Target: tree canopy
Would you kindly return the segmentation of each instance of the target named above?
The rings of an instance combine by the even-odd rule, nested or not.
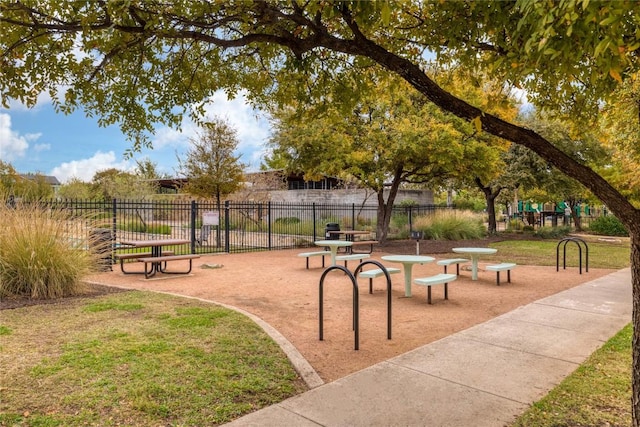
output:
[[[350,112],[343,111],[339,97],[328,88],[327,99],[337,100],[330,105],[298,103],[290,107],[273,112],[275,130],[270,142],[273,152],[269,162],[291,171],[304,173],[310,178],[317,178],[325,174],[338,176],[347,181],[355,181],[361,186],[374,191],[378,201],[377,239],[385,241],[394,202],[399,188],[409,185],[433,188],[451,181],[470,182],[476,177],[491,179],[502,165],[499,159],[500,152],[507,149],[509,144],[487,134],[477,134],[470,124],[436,108],[404,81],[384,74],[370,77],[370,85],[359,96],[358,102]],[[486,104],[498,98],[488,96],[483,85],[470,85],[463,91],[474,94],[480,104]],[[460,82],[459,75],[448,83]],[[502,112],[510,112],[503,105]],[[440,73],[447,76],[456,73]]]
[[[224,120],[218,118],[204,124],[203,128],[198,132],[196,137],[191,139],[191,147],[183,158],[178,157],[180,173],[189,179],[183,190],[193,195],[204,198],[214,198],[220,208],[221,198],[230,194],[242,188],[244,180],[243,165],[239,160],[240,156],[233,154],[238,145],[237,132]]]

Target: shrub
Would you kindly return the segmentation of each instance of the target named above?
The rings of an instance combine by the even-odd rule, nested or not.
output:
[[[33,205],[28,207],[18,206],[14,209],[0,206],[0,216],[2,220],[0,224],[0,296],[24,296],[36,299],[50,299],[77,294],[81,286],[80,280],[95,264],[96,257],[85,248],[95,246],[85,238],[74,239],[66,233],[68,216],[64,212]]]
[[[277,218],[275,221],[276,224],[298,224],[300,223],[300,219],[296,217],[279,217],[281,218]]]
[[[571,227],[567,226],[549,227],[545,226],[540,228],[536,230],[535,235],[540,237],[544,239],[548,239],[561,238],[567,236],[571,231]]]
[[[600,216],[590,223],[589,229],[592,233],[597,234],[611,236],[628,236],[628,232],[622,223],[615,216],[611,215],[605,216]]]
[[[118,224],[118,229],[125,231],[144,233],[171,235],[171,226],[164,224],[146,224],[140,221],[130,221],[124,224]]]
[[[477,239],[485,236],[486,230],[483,224],[481,215],[468,211],[448,210],[446,211],[441,211],[431,215],[418,217],[415,221],[415,230],[424,232],[424,239],[441,240],[454,240]]]

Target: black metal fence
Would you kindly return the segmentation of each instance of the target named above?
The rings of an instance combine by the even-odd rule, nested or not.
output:
[[[283,249],[313,246],[313,241],[325,237],[327,223],[337,223],[342,230],[353,229],[370,231],[369,239],[376,239],[377,210],[376,206],[363,206],[352,204],[335,205],[321,204],[297,204],[270,202],[225,202],[221,207],[212,202],[192,201],[162,201],[128,200],[96,201],[88,200],[60,200],[50,202],[53,208],[67,211],[70,215],[69,235],[80,241],[97,228],[110,230],[115,246],[119,240],[180,238],[191,241],[190,253],[240,252]],[[431,205],[427,206],[394,207],[389,238],[409,237],[414,218],[440,210],[452,208]]]
[[[109,230],[115,248],[120,251],[126,250],[117,246],[120,240],[181,238],[191,242],[188,250],[192,253],[240,252],[312,247],[314,241],[325,237],[327,224],[337,224],[341,229],[367,230],[370,234],[361,237],[366,240],[376,239],[376,227],[378,220],[377,207],[351,204],[299,204],[268,202],[226,202],[218,207],[214,202],[188,201],[115,200],[109,201],[75,200],[60,200],[50,202],[52,207],[69,212],[68,233],[70,239],[79,243],[90,242],[89,236],[99,234],[104,237],[104,230]],[[389,239],[409,238],[419,218],[440,211],[455,208],[432,205],[420,206],[394,206],[388,234]],[[498,222],[498,231],[516,229],[527,224],[522,220],[512,219]],[[535,225],[563,225],[561,218],[556,222]],[[583,225],[587,226],[590,218],[582,217]]]

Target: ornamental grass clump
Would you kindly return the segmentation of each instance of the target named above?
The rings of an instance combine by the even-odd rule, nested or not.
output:
[[[41,205],[25,205],[19,204],[15,206],[0,205],[0,297],[26,297],[34,299],[52,299],[77,294],[82,286],[80,280],[95,264],[95,256],[87,250],[90,245],[86,237],[75,236],[68,230],[77,230],[82,234],[82,228],[70,225],[81,223],[84,227],[85,221],[72,220],[63,211],[53,210]]]
[[[482,216],[470,211],[447,210],[443,211],[438,211],[433,214],[419,217],[414,220],[414,228],[418,231],[423,231],[425,239],[438,240],[455,240],[478,239],[484,237],[486,233],[486,229],[483,223]]]

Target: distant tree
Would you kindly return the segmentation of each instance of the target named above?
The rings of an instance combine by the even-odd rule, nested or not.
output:
[[[14,188],[16,184],[19,179],[19,175],[12,165],[10,163],[0,160],[0,197],[4,197],[15,196],[14,192]]]
[[[17,180],[13,188],[14,195],[22,200],[26,202],[43,200],[52,198],[54,194],[53,188],[44,175],[39,173],[32,174],[20,175]]]
[[[119,170],[114,168],[95,172],[92,182],[92,191],[95,197],[102,200],[121,199],[144,199],[153,196],[156,192],[155,183],[142,179],[136,174]]]
[[[146,158],[144,159],[136,161],[136,166],[135,173],[138,178],[155,194],[157,193],[160,187],[158,180],[164,177],[157,171],[157,164],[153,162],[150,159]]]
[[[452,183],[459,188],[474,186],[484,195],[488,226],[488,234],[495,234],[497,230],[497,225],[495,204],[497,199],[503,190],[514,186],[512,166],[508,160],[508,147],[513,145],[499,139],[478,131],[477,127],[471,132],[467,130],[465,136],[466,143],[480,141],[479,148],[470,153],[472,162],[475,167],[466,169],[447,180],[446,184],[451,188]],[[513,120],[518,116],[517,102],[503,83],[492,80],[472,69],[456,68],[451,73],[445,74],[446,79],[438,78],[443,86],[450,90],[452,94],[467,99],[473,104],[506,120]]]
[[[78,199],[85,200],[92,199],[94,195],[91,184],[83,181],[78,178],[74,177],[60,187],[58,191],[58,197],[65,199]]]
[[[432,187],[445,179],[479,174],[483,176],[494,169],[491,165],[496,161],[499,150],[480,143],[471,125],[439,110],[419,96],[406,82],[390,76],[370,74],[368,78],[372,83],[359,94],[361,100],[353,110],[347,111],[340,105],[338,95],[327,90],[327,99],[337,99],[331,106],[323,103],[301,105],[273,112],[275,130],[269,144],[274,149],[268,161],[270,165],[286,165],[287,171],[302,172],[311,180],[328,174],[348,180],[355,180],[361,188],[372,190],[377,198],[377,238],[381,243],[385,243],[397,191],[404,186]]]
[[[135,174],[144,179],[160,179],[164,177],[157,171],[157,163],[152,162],[150,159],[147,158],[139,160],[136,160]]]
[[[33,201],[46,199],[52,197],[54,193],[52,186],[48,183],[45,176],[39,173],[35,173],[24,175],[19,174],[10,163],[0,160],[0,199],[11,197],[12,203],[18,198],[25,201]]]
[[[237,138],[237,133],[227,121],[217,118],[209,122],[205,123],[195,138],[190,139],[191,147],[183,158],[178,156],[178,169],[180,174],[188,178],[187,184],[183,187],[183,191],[198,197],[215,200],[218,208],[220,208],[222,198],[242,188],[244,179],[244,165],[239,161],[240,156],[234,154],[239,142]]]
[[[640,78],[626,80],[616,91],[615,101],[606,105],[600,116],[600,129],[602,142],[610,151],[610,159],[598,168],[598,171],[618,188],[622,194],[635,203],[636,206],[640,206],[640,115],[639,111],[640,103]]]
[[[602,145],[598,139],[597,129],[593,131],[589,129],[585,130],[573,127],[568,123],[560,120],[547,117],[543,114],[536,114],[525,121],[526,125],[534,130],[565,153],[586,166],[592,167],[609,164],[612,152]],[[576,180],[565,175],[555,167],[528,149],[521,149],[530,152],[522,158],[535,158],[530,161],[536,165],[531,172],[535,178],[538,187],[542,189],[554,203],[564,202],[570,206],[573,222],[577,230],[581,231],[581,222],[576,209],[583,201],[593,197],[586,187]]]

